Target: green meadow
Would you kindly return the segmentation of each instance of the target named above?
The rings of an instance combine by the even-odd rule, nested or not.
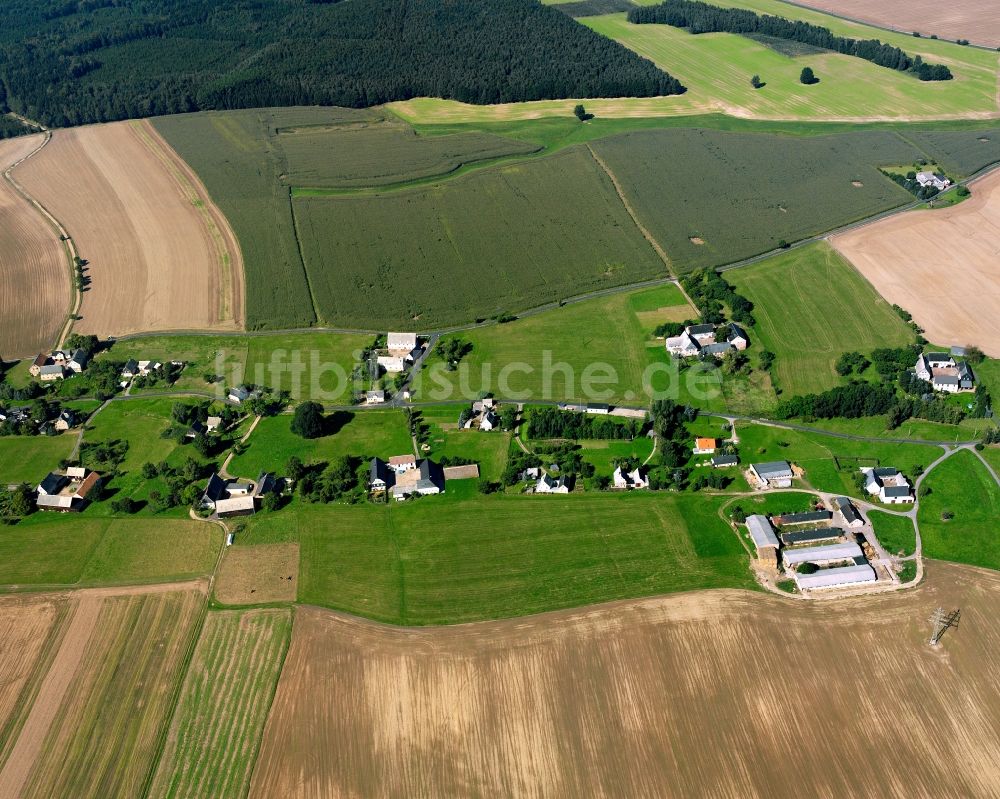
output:
[[[9,484],[26,483],[36,485],[50,472],[58,468],[60,461],[69,457],[78,437],[75,433],[55,435],[57,436],[14,436],[0,437],[0,488]]]
[[[915,550],[915,532],[912,519],[879,511],[871,511],[868,515],[874,529],[876,536],[888,553],[895,555],[901,553],[905,556],[912,554]]]

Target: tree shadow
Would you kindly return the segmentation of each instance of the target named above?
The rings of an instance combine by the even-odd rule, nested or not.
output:
[[[324,418],[323,435],[326,436],[334,435],[338,433],[355,418],[355,413],[348,411],[335,411]]]

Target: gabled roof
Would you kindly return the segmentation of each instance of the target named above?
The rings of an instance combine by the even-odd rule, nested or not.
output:
[[[84,500],[88,495],[98,484],[100,480],[100,475],[96,472],[91,472],[79,485],[76,492],[76,496]]]
[[[725,353],[733,349],[733,345],[729,341],[719,342],[706,345],[702,348],[703,352],[714,355],[720,353]]]
[[[871,472],[878,478],[894,477],[900,473],[895,467],[874,467]]]
[[[228,396],[231,398],[235,398],[241,402],[247,399],[250,394],[249,390],[244,386],[240,386],[229,389]]]
[[[63,367],[54,364],[50,365],[42,366],[40,370],[40,375],[58,374],[60,375],[64,374]]]
[[[371,459],[369,470],[369,484],[379,481],[384,482],[388,488],[395,482],[395,472],[389,468],[388,464],[381,459],[376,457]]]
[[[716,328],[715,325],[709,324],[690,325],[686,330],[692,335],[703,335],[709,333],[714,333]]]
[[[859,545],[855,543],[839,543],[833,544],[796,549],[784,550],[782,557],[786,564],[797,564],[809,562],[829,562],[842,560],[847,561],[859,557],[863,557],[863,553]]]
[[[711,458],[711,464],[714,466],[722,466],[735,465],[739,463],[739,458],[735,455],[717,455]]]
[[[73,352],[72,356],[69,360],[73,361],[80,364],[86,363],[89,358],[88,353],[82,349],[78,349]]]
[[[203,498],[213,502],[217,502],[227,496],[227,486],[225,481],[216,473],[211,476],[203,494]]]
[[[847,497],[836,497],[835,499],[843,516],[848,523],[852,523],[858,521],[864,521],[857,510]]]
[[[40,493],[50,494],[56,494],[66,484],[67,480],[66,476],[51,472],[41,481],[38,488]]]
[[[745,331],[741,326],[734,322],[729,323],[729,333],[731,338],[736,337],[740,337],[744,339],[749,340],[747,335]]]
[[[129,373],[133,374],[137,372],[139,368],[138,360],[133,359],[129,359],[125,364],[122,370],[123,373]]]
[[[952,360],[952,356],[950,354],[942,352],[929,352],[925,354],[926,360],[936,362],[943,361],[947,362]]]
[[[752,467],[757,474],[764,479],[768,479],[782,477],[792,477],[793,473],[790,464],[786,461],[777,461],[773,462],[768,462],[753,464]]]
[[[698,449],[713,449],[717,447],[717,439],[704,437],[698,437],[695,442]]]
[[[33,361],[32,365],[36,367],[41,367],[45,365],[48,360],[48,356],[40,352]]]
[[[884,496],[893,498],[898,497],[909,497],[911,494],[911,490],[909,486],[889,486],[883,488]]]
[[[746,518],[746,526],[756,547],[772,547],[776,548],[780,545],[770,521],[764,516],[760,514],[754,514]]]
[[[775,517],[775,521],[782,525],[789,524],[800,524],[817,521],[823,521],[832,518],[832,512],[827,510],[811,511],[780,515],[782,516]]]

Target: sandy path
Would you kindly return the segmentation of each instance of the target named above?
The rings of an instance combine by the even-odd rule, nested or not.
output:
[[[250,791],[251,799],[377,796],[632,797],[851,797],[995,796],[1000,785],[1000,630],[993,621],[1000,610],[1000,574],[931,562],[928,583],[914,592],[810,604],[740,591],[701,592],[488,623],[422,630],[391,628],[312,608],[297,609],[292,643],[272,709]],[[962,623],[937,650],[926,645],[929,613],[937,606],[962,607]]]
[[[42,217],[7,181],[3,179],[0,183],[0,284],[3,288],[0,292],[0,358],[11,360],[35,355],[40,351],[54,345],[67,316],[71,296],[67,261],[57,236]],[[0,141],[0,171],[5,170],[35,150],[43,142],[43,135],[39,134]]]
[[[925,210],[905,212],[831,238],[830,243],[855,265],[885,299],[906,309],[926,332],[926,338],[939,345],[977,345],[992,357],[1000,357],[1000,273],[996,270],[1000,259],[1000,170],[972,183],[973,196],[958,206],[930,211]]]
[[[56,714],[61,706],[67,690],[77,672],[88,643],[95,628],[102,604],[100,598],[83,596],[78,601],[59,649],[43,682],[24,725],[0,775],[0,799],[17,799],[41,752],[42,747]]]
[[[83,298],[77,332],[113,335],[149,330],[190,329],[235,329],[242,325],[243,302],[242,263],[234,235],[191,172],[146,121],[133,121],[56,131],[51,142],[39,155],[14,170],[15,177],[59,219],[72,235],[82,258],[86,259],[92,283]]]

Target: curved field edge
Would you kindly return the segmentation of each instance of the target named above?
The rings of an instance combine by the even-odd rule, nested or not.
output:
[[[163,754],[149,792],[148,797],[212,797],[222,799],[246,796],[258,748],[291,635],[293,612],[289,609],[274,610],[212,611],[207,616],[185,678]]]
[[[988,622],[998,611],[998,574],[931,562],[926,583],[913,592],[813,604],[739,591],[711,591],[613,604],[513,620],[428,630],[395,629],[315,608],[298,607],[292,642],[266,729],[250,797],[345,795],[465,795],[469,786],[486,785],[509,796],[613,796],[710,795],[754,796],[939,794],[988,795],[997,778],[995,720],[999,705],[996,627]],[[927,607],[962,607],[963,627],[946,635],[943,652],[927,647]],[[843,769],[857,754],[856,742],[829,729],[867,729],[866,769]],[[787,712],[790,690],[806,712]],[[865,674],[869,690],[858,695],[857,674]],[[970,734],[958,736],[943,734],[957,724]],[[782,778],[791,767],[797,777],[792,783]],[[322,741],[339,741],[335,752]],[[971,764],[956,771],[951,762]]]

